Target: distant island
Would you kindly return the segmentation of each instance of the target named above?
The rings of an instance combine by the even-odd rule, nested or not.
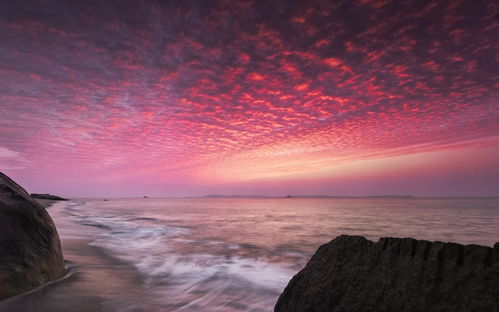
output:
[[[403,199],[406,198],[417,198],[412,195],[376,195],[356,196],[334,195],[296,195],[276,196],[254,195],[227,195],[211,194],[209,195],[202,196],[199,198],[332,198],[336,198],[340,199],[345,198],[399,198]]]
[[[225,195],[213,194],[209,194],[211,195],[200,196],[200,198],[275,198],[271,196],[259,195]],[[196,197],[194,196],[193,196],[194,198]],[[277,198],[279,197],[274,197]]]

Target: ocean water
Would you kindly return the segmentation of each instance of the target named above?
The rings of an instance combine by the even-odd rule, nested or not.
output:
[[[57,204],[48,210],[55,220],[63,243],[79,236],[86,239],[86,244],[99,251],[99,255],[110,259],[133,276],[133,286],[115,291],[110,290],[103,294],[99,304],[104,311],[272,311],[274,304],[292,276],[300,270],[319,246],[342,234],[362,235],[373,240],[386,236],[405,237],[492,246],[499,238],[499,199],[412,199],[408,198],[324,199],[317,198],[247,199],[237,198],[205,199],[141,199],[79,200]],[[88,259],[74,264],[76,270]],[[112,279],[114,270],[105,275]],[[71,248],[66,248],[65,253],[71,255]]]

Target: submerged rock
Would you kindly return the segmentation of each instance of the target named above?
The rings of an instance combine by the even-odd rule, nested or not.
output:
[[[407,238],[383,238],[375,243],[359,236],[350,236],[342,235],[319,248],[304,269],[294,276],[280,297],[275,307],[275,312],[322,311],[347,312],[374,311],[488,311],[499,311],[499,242],[492,248],[483,246],[424,241]]]
[[[44,208],[38,203],[20,186],[6,175],[0,172],[0,300],[32,289],[45,283],[62,277],[65,272],[60,242],[54,223]]]
[[[63,198],[55,195],[47,194],[38,194],[35,193],[31,194],[31,197],[37,199],[41,199],[59,201],[67,201],[70,199]]]

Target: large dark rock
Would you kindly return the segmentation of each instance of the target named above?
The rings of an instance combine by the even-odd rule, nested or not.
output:
[[[0,171],[0,300],[29,290],[39,286],[49,281],[61,278],[65,272],[59,237],[53,222],[45,209],[39,204],[20,186]]]
[[[475,245],[421,241],[409,238],[383,238],[375,243],[359,236],[349,236],[343,235],[320,247],[303,270],[293,277],[275,305],[275,312],[297,312],[332,311],[336,312],[385,311],[401,312],[406,311],[468,311],[487,312],[499,311],[499,242],[493,248]]]

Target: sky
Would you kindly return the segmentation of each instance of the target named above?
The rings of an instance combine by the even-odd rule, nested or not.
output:
[[[129,1],[125,0],[85,1],[0,1],[0,169],[32,192],[48,192],[71,197],[116,196],[193,196],[209,194],[317,195],[499,196],[499,72],[498,63],[499,3],[480,0],[415,1],[361,0],[327,1]]]

